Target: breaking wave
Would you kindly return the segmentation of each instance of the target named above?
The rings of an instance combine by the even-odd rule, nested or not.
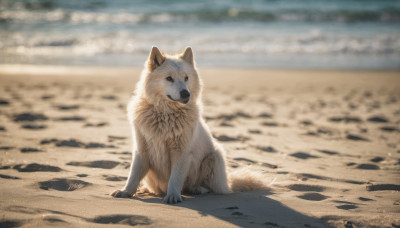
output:
[[[323,11],[305,10],[260,11],[248,9],[239,9],[231,8],[229,9],[217,10],[213,11],[207,10],[172,12],[150,13],[131,13],[127,12],[119,13],[112,13],[85,11],[76,11],[70,12],[66,10],[59,9],[48,11],[14,10],[10,10],[0,11],[0,22],[4,23],[21,21],[30,23],[39,22],[65,22],[74,24],[79,23],[104,23],[117,24],[156,23],[178,22],[180,23],[197,22],[235,22],[240,21],[271,22],[281,21],[294,22],[344,22],[348,23],[357,22],[400,22],[400,9],[383,9],[374,11],[356,10]]]
[[[255,34],[230,36],[195,37],[190,44],[198,48],[197,52],[210,53],[230,53],[289,54],[344,54],[348,53],[355,54],[400,54],[400,34],[384,35],[371,37],[355,36],[345,37],[337,36],[330,34],[324,34],[318,31],[314,31],[310,33],[292,37],[290,36],[285,38],[266,35],[255,37]],[[155,43],[168,49],[165,51],[174,51],[182,49],[182,45],[176,42],[176,36],[161,36],[150,40],[144,36],[132,34],[108,34],[101,36],[88,36],[80,38],[71,38],[36,36],[30,37],[25,41],[21,41],[26,45],[9,45],[3,44],[0,48],[4,53],[15,54],[48,55],[84,55],[107,54],[133,54],[137,53],[142,54],[147,53],[149,48]]]

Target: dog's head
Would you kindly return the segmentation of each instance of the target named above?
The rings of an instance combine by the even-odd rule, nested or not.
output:
[[[183,53],[175,56],[169,56],[161,53],[157,47],[152,47],[149,57],[146,63],[146,69],[144,77],[144,87],[146,95],[149,99],[153,99],[153,101],[164,101],[176,104],[185,105],[196,100],[200,91],[200,80],[196,71],[194,60],[194,56],[191,47],[187,47]]]

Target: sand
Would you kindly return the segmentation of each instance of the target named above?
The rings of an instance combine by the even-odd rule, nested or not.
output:
[[[140,193],[131,199],[116,199],[109,196],[111,192],[122,187],[127,177],[131,156],[130,128],[127,121],[125,107],[140,73],[140,69],[25,66],[2,66],[0,72],[0,227],[125,227],[129,226],[164,227],[303,227],[400,227],[400,73],[395,71],[321,71],[226,69],[199,69],[204,81],[204,116],[214,135],[226,148],[229,172],[244,167],[260,172],[270,187],[269,191],[239,192],[227,195],[208,194],[199,196],[185,195],[184,202],[174,205],[163,204],[161,196]]]

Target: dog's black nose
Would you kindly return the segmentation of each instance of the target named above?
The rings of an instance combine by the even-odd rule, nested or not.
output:
[[[180,93],[181,99],[186,99],[190,97],[190,92],[188,90],[184,89],[185,90],[181,90]]]

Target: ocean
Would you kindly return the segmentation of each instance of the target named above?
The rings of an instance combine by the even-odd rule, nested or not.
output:
[[[400,69],[400,0],[240,0],[206,0],[202,1],[186,0],[151,0],[34,0],[0,0],[0,64],[16,64],[135,67],[143,65],[152,46],[157,46],[163,51],[173,53],[183,51],[186,46],[191,46],[194,50],[198,66],[207,67],[277,68],[288,69]]]

